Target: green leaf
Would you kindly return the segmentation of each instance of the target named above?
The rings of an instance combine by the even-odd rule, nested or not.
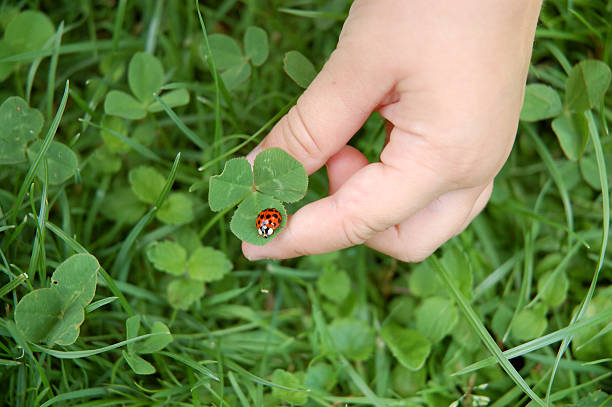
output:
[[[0,82],[4,81],[11,74],[15,68],[16,64],[15,62],[2,62],[0,65]],[[11,56],[13,52],[12,48],[2,39],[0,39],[0,59]]]
[[[132,191],[142,201],[146,203],[154,203],[161,193],[165,185],[166,181],[163,175],[158,172],[155,168],[148,166],[140,166],[131,170],[128,176]]]
[[[368,359],[372,353],[375,341],[375,334],[373,329],[367,324],[359,320],[351,319],[342,319],[334,321],[328,328],[330,336],[335,349],[337,351],[349,359],[355,361],[362,361]]]
[[[564,270],[554,274],[552,271],[543,275],[538,281],[537,287],[543,301],[550,307],[556,307],[563,303],[566,299],[569,287],[569,280]]]
[[[578,160],[584,152],[588,139],[588,132],[586,119],[583,114],[573,114],[568,111],[564,111],[563,113],[552,121],[552,128],[566,157],[573,161]]]
[[[302,88],[307,88],[317,74],[315,67],[304,55],[299,52],[294,50],[286,53],[283,62],[283,67],[288,76]]]
[[[244,41],[245,51],[246,57],[250,59],[254,66],[258,66],[262,65],[268,57],[269,52],[268,37],[267,32],[261,28],[256,26],[250,26],[245,30]]]
[[[91,302],[94,296],[97,282],[97,272],[100,266],[96,258],[89,254],[82,253],[73,255],[59,265],[53,274],[51,280],[52,285],[56,289],[66,308],[74,303],[84,307]]]
[[[308,176],[305,169],[302,164],[285,151],[279,148],[270,148],[258,154],[254,162],[253,169],[255,186],[258,191],[271,196],[283,202],[295,202],[303,198],[306,192],[308,184]]]
[[[185,273],[187,264],[187,254],[184,248],[177,243],[167,240],[160,242],[154,242],[147,246],[146,253],[148,258],[156,269],[166,272],[173,275],[179,276]]]
[[[84,308],[75,303],[70,306],[57,317],[58,319],[56,324],[52,328],[45,339],[46,342],[50,345],[57,343],[57,344],[65,346],[73,344],[78,338],[80,331],[80,326],[84,321]]]
[[[294,391],[272,386],[272,394],[274,398],[291,404],[292,405],[300,406],[306,404],[308,400],[308,393],[301,391]],[[277,369],[273,372],[272,380],[276,385],[294,389],[298,389],[302,387],[299,379],[293,374],[281,369]]]
[[[562,103],[559,95],[556,90],[549,86],[541,84],[531,84],[526,86],[524,101],[520,115],[520,120],[531,122],[551,118],[557,116],[562,110]]]
[[[208,36],[209,45],[214,59],[216,68],[220,70],[224,70],[236,66],[243,65],[244,59],[240,47],[236,40],[224,34],[213,34]],[[206,59],[208,52],[204,48],[203,53]]]
[[[69,345],[75,342],[79,335],[80,327],[84,320],[84,307],[91,302],[95,292],[99,264],[95,258],[88,254],[75,254],[59,265],[52,276],[52,287],[35,290],[25,295],[19,302],[15,310],[15,321],[18,328],[29,342],[38,342],[45,341],[51,346],[56,343],[62,345]]]
[[[424,300],[422,304],[416,309],[416,329],[433,343],[439,342],[448,334],[452,332],[458,321],[458,312],[454,303],[448,299],[440,297],[431,297]]]
[[[58,185],[74,176],[78,166],[77,157],[75,153],[67,146],[57,141],[52,141],[45,155],[47,162],[47,180],[50,185]],[[27,154],[30,161],[34,161],[39,153],[42,145],[42,140],[37,140],[28,147]],[[37,176],[41,181],[44,176],[44,166],[40,165],[37,171]]]
[[[243,63],[239,65],[236,65],[228,69],[221,74],[221,77],[227,89],[230,90],[234,89],[248,79],[251,73],[251,67],[249,63],[243,60]]]
[[[130,150],[130,146],[111,132],[106,130],[100,130],[100,134],[105,144],[111,152],[120,153],[126,152]],[[104,128],[115,132],[127,137],[127,128],[122,118],[114,116],[106,116],[102,119],[101,126]]]
[[[428,297],[443,290],[443,287],[437,276],[433,271],[427,262],[421,262],[414,267],[411,272],[409,278],[409,290],[415,295],[423,298]]]
[[[193,207],[193,203],[190,198],[186,193],[177,193],[171,193],[158,211],[156,216],[161,221],[165,223],[175,225],[187,223],[193,220],[194,216]]]
[[[322,362],[315,363],[317,364],[309,366],[306,374],[305,383],[307,387],[323,391],[329,391],[334,388],[337,382],[336,372],[333,367],[326,363]]]
[[[576,404],[572,404],[573,407],[612,407],[612,398],[607,394],[600,390],[598,390],[589,394],[580,400]]]
[[[351,290],[351,281],[346,271],[338,270],[334,267],[326,267],[325,271],[320,276],[317,281],[317,288],[323,295],[332,301],[338,303],[342,302],[347,297]]]
[[[126,327],[126,339],[128,340],[137,337],[139,332],[140,327],[140,323],[141,319],[139,314],[131,316],[127,319],[125,323]],[[127,349],[129,353],[133,353],[134,343],[132,342],[127,345]]]
[[[161,100],[169,107],[174,107],[183,106],[189,103],[190,99],[189,92],[184,88],[180,88],[165,93],[161,96]],[[147,110],[151,112],[159,112],[164,110],[161,104],[157,100],[148,106]]]
[[[96,149],[95,149],[89,161],[90,165],[97,172],[105,174],[113,174],[117,172],[121,169],[122,162],[120,157],[115,153],[111,151],[106,145],[103,145]]]
[[[26,146],[28,142],[36,138],[42,129],[43,121],[43,117],[40,111],[29,107],[26,102],[22,98],[15,96],[11,96],[4,101],[0,107],[0,141],[0,164],[15,164],[25,161],[26,157]]]
[[[418,332],[413,330],[403,328],[394,323],[388,323],[383,326],[380,332],[383,339],[397,360],[405,367],[413,371],[420,369],[424,364],[431,350],[431,343],[427,338]]]
[[[235,158],[226,162],[223,172],[219,175],[211,176],[209,182],[209,188],[208,201],[211,210],[218,211],[234,205],[243,198],[250,192],[253,185],[253,175],[250,163],[245,158]]]
[[[473,271],[469,260],[465,252],[456,246],[452,245],[446,250],[440,260],[443,265],[448,271],[456,285],[465,297],[468,299],[472,299],[473,279]]]
[[[285,226],[287,217],[285,209],[281,202],[267,195],[257,192],[251,192],[238,206],[230,222],[230,229],[240,240],[259,246],[264,245],[279,234]],[[268,208],[276,208],[281,214],[282,218],[280,227],[274,233],[271,237],[266,239],[258,235],[256,224],[257,217],[261,211]]]
[[[20,53],[40,50],[45,44],[55,33],[55,29],[50,19],[44,14],[37,11],[28,10],[20,13],[12,19],[6,28],[4,35],[4,41],[16,52]]]
[[[189,306],[203,297],[205,292],[205,288],[204,283],[188,279],[175,279],[167,286],[167,293],[168,301],[172,307],[182,310],[187,310]]]
[[[601,189],[601,182],[596,157],[590,154],[588,155],[583,155],[579,162],[579,167],[582,177],[586,182],[593,190],[600,191]],[[608,179],[612,179],[612,166],[608,165],[606,169]],[[612,154],[604,154],[606,164],[607,163],[612,162]]]
[[[138,221],[146,211],[146,205],[140,201],[129,187],[120,187],[118,188],[114,188],[104,199],[103,204],[100,209],[101,213],[108,218],[120,223],[132,224]]]
[[[170,333],[170,331],[166,325],[160,321],[156,321],[153,325],[151,333],[166,333],[166,335],[158,335],[150,337],[146,339],[142,342],[134,343],[134,349],[136,353],[145,354],[150,354],[158,352],[164,349],[167,345],[171,343],[174,339]]]
[[[393,370],[391,376],[391,381],[393,390],[403,397],[414,395],[425,386],[427,375],[426,369],[421,369],[414,371],[405,367],[401,364],[398,364]],[[411,407],[409,405],[404,407]]]
[[[146,111],[144,105],[132,96],[124,92],[116,90],[111,90],[106,96],[104,104],[105,113],[108,115],[118,116],[130,120],[138,120],[143,119],[146,115]]]
[[[122,351],[122,355],[125,360],[130,367],[136,374],[143,375],[147,375],[154,374],[156,371],[155,367],[145,360],[136,354],[130,352]]]
[[[216,250],[210,247],[198,247],[192,254],[189,259],[187,264],[188,272],[191,278],[198,281],[209,282],[219,280],[234,267],[232,264],[227,258],[224,252]]]
[[[573,111],[580,112],[590,109],[598,105],[605,94],[610,84],[611,78],[611,72],[609,67],[605,62],[597,60],[583,60],[573,67],[568,76],[566,83],[566,93],[565,98],[567,106]]]
[[[536,338],[542,335],[546,328],[548,323],[545,314],[546,310],[542,307],[533,307],[535,308],[521,310],[517,315],[513,323],[511,331],[513,336],[518,340],[525,341]]]
[[[17,326],[27,340],[31,342],[40,342],[44,340],[52,329],[54,325],[58,323],[58,319],[62,312],[63,303],[61,298],[55,289],[51,288],[43,288],[31,292],[22,297],[15,310],[15,321]]]
[[[153,93],[158,93],[164,81],[164,72],[163,67],[159,59],[148,53],[144,52],[138,52],[131,59],[128,69],[128,84],[135,97],[145,104],[149,104],[154,101]]]

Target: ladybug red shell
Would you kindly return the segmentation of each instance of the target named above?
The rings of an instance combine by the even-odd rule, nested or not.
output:
[[[262,210],[257,217],[256,226],[259,235],[265,238],[270,237],[274,232],[279,227],[281,223],[282,217],[280,213],[277,209],[273,208],[267,208],[269,209]]]

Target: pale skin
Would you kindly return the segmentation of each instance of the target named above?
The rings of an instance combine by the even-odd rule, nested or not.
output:
[[[457,0],[356,0],[343,27],[337,47],[321,71],[295,105],[248,156],[251,161],[259,151],[279,146],[300,161],[309,174],[326,165],[329,178],[329,196],[304,206],[289,218],[286,229],[264,246],[243,244],[243,254],[250,259],[274,258],[280,259],[327,252],[362,244],[403,261],[412,262],[423,260],[446,241],[462,231],[485,206],[490,196],[494,178],[506,160],[514,142],[541,0]],[[378,111],[387,121],[387,141],[378,162],[370,163],[358,150],[346,144],[373,111]]]

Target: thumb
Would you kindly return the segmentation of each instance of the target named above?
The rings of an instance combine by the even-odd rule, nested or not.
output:
[[[263,140],[247,157],[251,163],[259,152],[268,148],[277,147],[286,151],[303,164],[309,174],[317,170],[333,155],[340,150],[362,125],[371,113],[392,89],[394,84],[391,75],[381,75],[384,64],[366,57],[364,50],[357,50],[350,46],[336,48],[323,68],[299,99],[294,107],[280,120]]]

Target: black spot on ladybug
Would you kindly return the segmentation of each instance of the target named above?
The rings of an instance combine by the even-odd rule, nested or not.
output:
[[[272,218],[271,217],[271,215],[270,214],[266,214],[265,218],[268,219]]]

